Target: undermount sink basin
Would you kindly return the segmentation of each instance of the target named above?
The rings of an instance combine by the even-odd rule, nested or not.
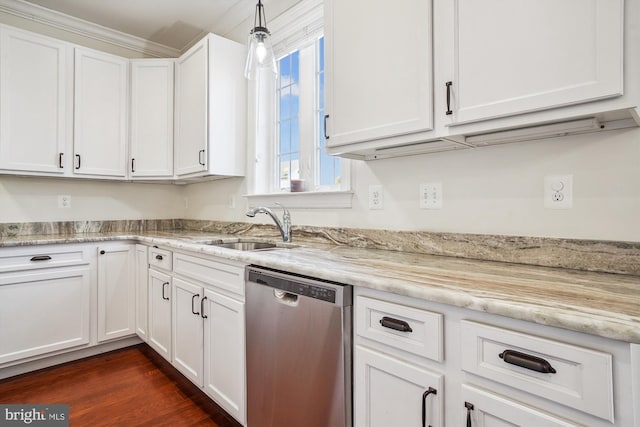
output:
[[[221,242],[212,242],[207,242],[203,244],[224,248],[237,250],[244,251],[258,251],[263,250],[282,249],[286,249],[290,247],[286,246],[281,246],[277,244],[272,242],[258,241],[245,241],[229,242],[225,243]]]
[[[242,241],[241,242],[221,243],[211,243],[213,245],[224,248],[246,251],[272,249],[277,247],[275,243],[267,242]]]

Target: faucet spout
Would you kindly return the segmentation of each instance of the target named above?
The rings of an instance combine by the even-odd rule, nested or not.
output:
[[[279,206],[283,209],[283,218],[282,222],[272,210],[267,207],[257,207],[249,209],[246,213],[247,216],[253,218],[258,213],[263,213],[271,217],[280,231],[282,238],[284,242],[290,242],[292,237],[291,222],[291,217],[289,211],[283,206],[279,203],[274,203]]]

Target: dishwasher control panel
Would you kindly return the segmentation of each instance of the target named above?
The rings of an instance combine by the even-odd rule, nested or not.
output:
[[[308,283],[312,280],[306,280],[293,277],[289,275],[285,277],[280,277],[281,275],[277,273],[269,272],[271,274],[266,274],[250,269],[248,271],[248,281],[267,286],[287,292],[307,297],[332,303],[337,303],[337,290],[333,288],[331,283],[327,286],[322,286],[322,284],[318,284],[319,280],[313,280],[313,283]],[[343,286],[335,283],[333,286],[338,285],[341,289]]]

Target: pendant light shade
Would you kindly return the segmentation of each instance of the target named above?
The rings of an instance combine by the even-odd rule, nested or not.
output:
[[[250,80],[256,75],[258,71],[264,71],[273,73],[274,77],[277,76],[277,69],[276,62],[270,38],[270,33],[266,26],[266,19],[264,13],[264,8],[260,0],[258,0],[255,13],[254,22],[254,28],[250,31],[248,45],[248,52],[245,67],[245,77]]]

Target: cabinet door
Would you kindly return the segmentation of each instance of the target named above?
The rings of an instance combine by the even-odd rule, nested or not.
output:
[[[204,355],[203,344],[203,318],[201,314],[202,306],[201,302],[205,296],[202,288],[174,277],[173,282],[173,362],[175,367],[194,383],[200,387],[203,387],[203,359]]]
[[[74,118],[74,173],[81,175],[92,175],[118,177],[125,177],[127,160],[126,127],[127,119],[128,63],[127,59],[90,50],[75,48],[75,95]]]
[[[131,149],[130,172],[132,177],[171,177],[173,173],[173,130],[174,60],[167,60],[148,59],[131,61]]]
[[[135,333],[135,297],[134,274],[134,245],[126,244],[122,245],[98,247],[98,342],[131,335]]]
[[[325,0],[326,87],[328,147],[419,132],[432,129],[432,21],[431,2],[423,0],[413,0],[400,2],[353,0]]]
[[[245,385],[245,326],[244,303],[205,288],[204,316],[206,316],[204,326],[205,392],[214,399],[217,403],[243,425],[246,417]]]
[[[208,107],[207,103],[208,95],[208,39],[206,38],[195,45],[179,58],[176,64],[176,77],[175,158],[175,175],[181,176],[205,171],[206,167],[207,144],[208,138],[207,129]],[[236,141],[228,141],[233,144]]]
[[[535,0],[506,2],[498,0],[477,1],[471,0],[456,0],[454,9],[453,36],[453,69],[450,78],[453,92],[452,117],[453,124],[505,116],[579,103],[621,95],[623,87],[623,0]],[[445,82],[438,82],[438,90],[445,91]]]
[[[171,363],[171,346],[172,336],[171,329],[172,325],[171,318],[171,288],[171,277],[167,275],[154,270],[149,270],[149,290],[148,294],[149,300],[148,310],[149,308],[148,344]]]
[[[425,369],[405,362],[390,356],[370,350],[356,345],[354,363],[354,426],[360,427],[416,426],[425,425],[436,427],[442,426],[443,402],[443,377]],[[426,423],[422,423],[423,415]]]
[[[90,334],[90,294],[91,276],[88,268],[65,268],[36,271],[18,274],[3,274],[0,278],[0,339],[0,364],[55,351],[89,344]]]
[[[0,169],[60,174],[64,172],[64,156],[68,134],[66,130],[66,113],[68,84],[67,77],[68,46],[55,40],[26,33],[2,28],[0,32]]]
[[[136,297],[135,332],[145,343],[148,339],[148,266],[148,246],[137,244],[135,248],[135,284]]]
[[[520,404],[498,395],[463,384],[462,389],[462,396],[465,402],[460,402],[460,410],[465,412],[466,426],[472,427],[577,427],[578,425],[560,419],[527,406]]]

